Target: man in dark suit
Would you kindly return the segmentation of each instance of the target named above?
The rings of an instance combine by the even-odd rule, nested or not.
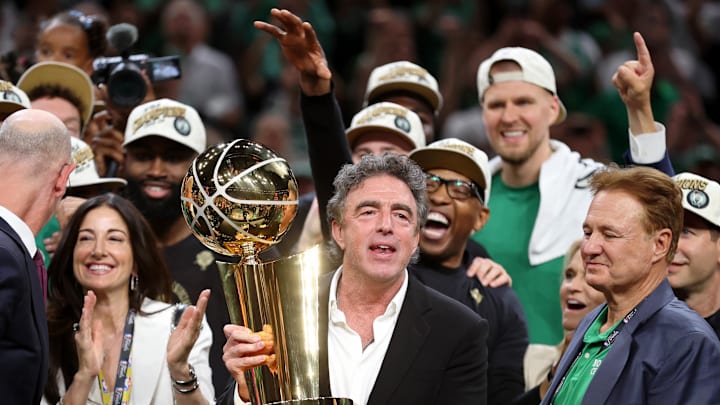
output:
[[[44,269],[33,260],[38,251],[33,238],[49,219],[57,203],[65,193],[68,177],[74,166],[70,161],[70,136],[64,124],[52,114],[44,111],[27,109],[11,114],[0,127],[0,191],[0,251],[0,356],[3,360],[3,365],[0,369],[0,392],[3,396],[2,402],[8,404],[38,404],[47,378],[48,356],[48,338],[44,302],[44,288],[47,284]]]
[[[408,275],[407,266],[418,247],[419,232],[427,217],[427,199],[423,171],[406,157],[386,154],[381,156],[365,156],[358,164],[345,166],[336,177],[334,184],[336,192],[329,202],[328,213],[334,242],[342,253],[342,266],[333,274],[329,287],[323,290],[320,315],[327,316],[327,333],[321,332],[327,364],[320,368],[330,382],[320,389],[322,395],[352,399],[357,404],[486,404],[487,388],[487,322],[459,303],[427,287]],[[268,356],[271,352],[263,341],[263,336],[244,327],[231,325],[224,329],[228,340],[224,348],[224,361],[236,382],[224,402],[228,404],[243,403],[248,397],[242,370],[269,363]]]

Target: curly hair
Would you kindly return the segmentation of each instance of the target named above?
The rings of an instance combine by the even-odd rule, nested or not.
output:
[[[89,55],[94,58],[104,55],[107,49],[107,42],[106,37],[107,25],[103,18],[93,15],[87,15],[75,10],[71,10],[56,14],[41,24],[41,32],[54,23],[62,23],[80,28],[86,34]]]
[[[417,220],[416,229],[418,233],[426,221],[428,210],[425,175],[420,167],[408,157],[390,153],[379,155],[369,155],[363,156],[362,160],[355,164],[346,164],[338,173],[333,182],[335,192],[329,201],[327,207],[327,217],[329,224],[335,222],[342,224],[344,219],[343,214],[349,193],[358,187],[366,180],[374,176],[388,175],[399,179],[409,187],[417,206]],[[332,259],[338,261],[342,255],[338,247],[332,240],[330,246]]]

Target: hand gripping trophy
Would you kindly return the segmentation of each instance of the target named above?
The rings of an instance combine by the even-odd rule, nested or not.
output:
[[[244,372],[253,404],[350,405],[350,399],[320,397],[321,367],[327,367],[319,324],[327,315],[319,314],[318,281],[320,274],[320,251],[318,247],[297,255],[267,263],[259,262],[258,253],[278,242],[289,228],[296,214],[298,196],[297,183],[287,161],[262,145],[243,139],[231,142],[210,147],[193,161],[182,184],[181,201],[183,214],[193,233],[205,246],[218,253],[241,258],[238,264],[218,263],[231,321],[235,324],[241,324],[257,332],[261,331],[272,334],[276,360],[274,364],[255,367]]]

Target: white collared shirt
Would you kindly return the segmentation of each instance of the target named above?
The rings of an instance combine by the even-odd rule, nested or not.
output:
[[[404,270],[404,280],[400,288],[388,305],[384,314],[375,319],[373,323],[373,340],[363,351],[361,337],[347,325],[345,315],[337,306],[337,287],[342,271],[341,266],[333,276],[330,287],[328,309],[328,361],[330,384],[332,396],[338,398],[349,398],[357,405],[365,405],[368,400],[382,364],[391,339],[406,295],[408,282],[408,271]],[[250,404],[240,399],[236,383],[234,389],[234,405],[240,405]]]
[[[35,241],[35,237],[27,224],[15,214],[3,206],[0,206],[0,217],[5,220],[12,229],[17,233],[32,258],[36,254],[37,248]]]
[[[408,274],[406,269],[402,286],[388,305],[384,314],[375,319],[373,323],[373,341],[363,350],[361,336],[348,326],[344,313],[337,306],[337,285],[342,273],[342,267],[336,271],[331,283],[328,309],[329,313],[328,338],[328,360],[331,391],[333,397],[350,398],[356,404],[363,405],[367,402],[384,359],[407,292]]]

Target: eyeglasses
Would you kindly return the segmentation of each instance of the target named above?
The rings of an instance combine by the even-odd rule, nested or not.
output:
[[[481,189],[474,183],[457,179],[449,180],[430,173],[426,173],[426,188],[429,193],[433,193],[439,190],[440,186],[445,184],[449,196],[456,200],[465,200],[472,197],[477,197],[483,204],[483,199],[481,195]]]

